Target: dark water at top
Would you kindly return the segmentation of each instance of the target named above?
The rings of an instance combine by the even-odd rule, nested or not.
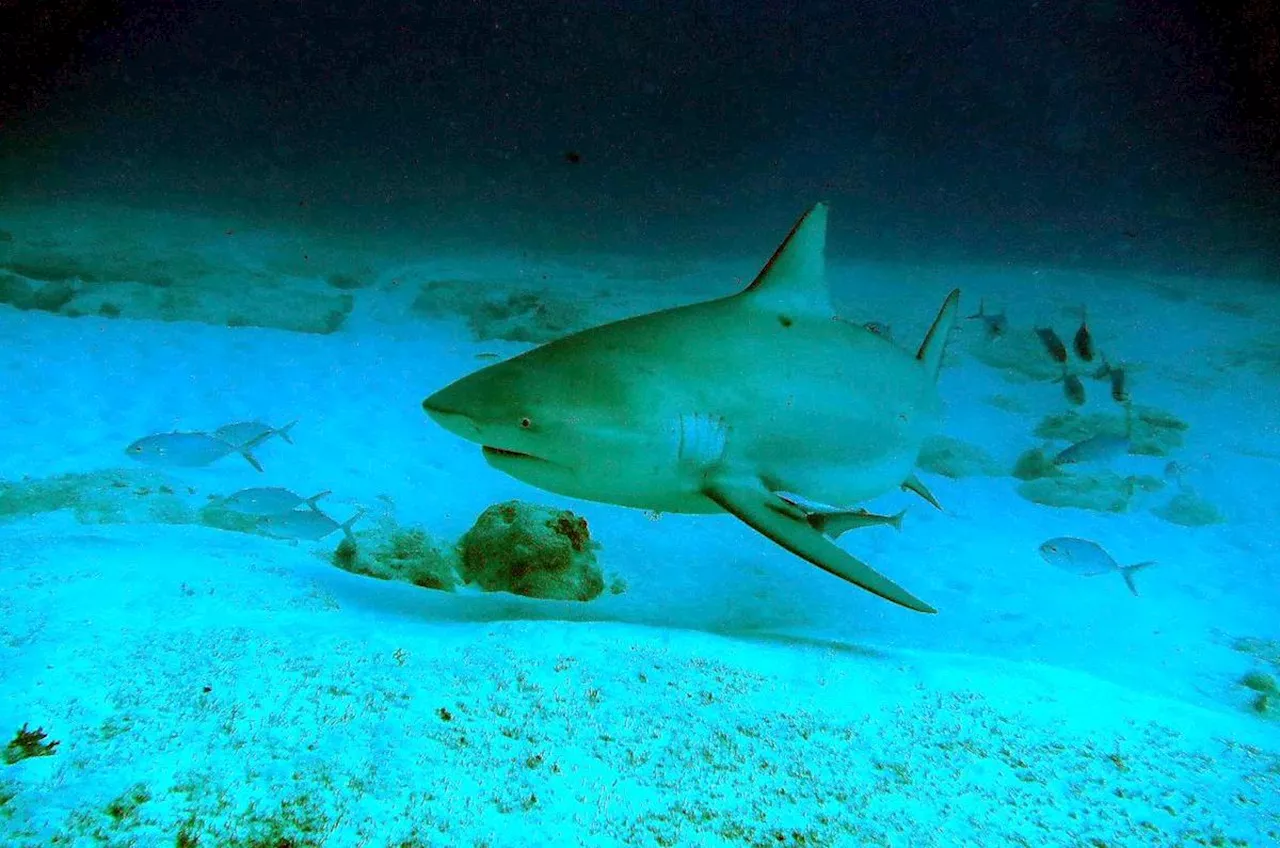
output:
[[[1275,26],[1265,3],[1223,13],[1189,2],[767,2],[443,2],[3,3],[1,181],[10,196],[69,196],[238,212],[263,218],[493,245],[651,254],[758,254],[809,202],[831,200],[835,250],[880,258],[987,261],[1242,274],[1275,271],[1280,248],[1276,193]]]

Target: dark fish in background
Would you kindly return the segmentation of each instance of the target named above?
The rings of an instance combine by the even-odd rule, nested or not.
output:
[[[980,301],[978,313],[967,316],[967,320],[981,320],[984,324],[989,339],[997,338],[1003,335],[1007,328],[1008,322],[1005,312],[995,314],[985,312],[985,299]]]
[[[1083,383],[1077,374],[1071,373],[1064,368],[1062,380],[1065,398],[1074,406],[1082,406],[1086,401],[1086,393]]]
[[[1039,546],[1040,555],[1048,563],[1070,573],[1086,577],[1119,572],[1134,595],[1139,595],[1132,574],[1157,563],[1152,560],[1122,567],[1097,542],[1073,537],[1059,537],[1048,540]]]
[[[1075,334],[1073,341],[1074,349],[1077,355],[1082,361],[1089,362],[1093,360],[1095,353],[1094,343],[1087,324],[1087,313],[1086,308],[1082,306],[1081,324]]]
[[[1176,461],[1172,460],[1165,465],[1163,472],[1164,478],[1173,483],[1177,488],[1179,492],[1186,492],[1188,487],[1185,481],[1185,475],[1186,471],[1182,465]]]
[[[1108,371],[1111,385],[1111,396],[1117,403],[1126,404],[1130,401],[1130,397],[1126,383],[1126,374],[1123,367],[1110,367]]]
[[[1094,379],[1109,379],[1111,386],[1111,397],[1119,404],[1129,404],[1130,398],[1126,381],[1126,374],[1124,366],[1112,366],[1105,356],[1102,359],[1102,364],[1092,375]]]
[[[1067,351],[1065,345],[1053,329],[1048,327],[1038,327],[1034,330],[1050,356],[1059,363],[1067,363]]]

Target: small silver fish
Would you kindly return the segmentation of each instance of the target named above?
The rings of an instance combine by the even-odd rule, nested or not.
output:
[[[1087,577],[1117,572],[1122,576],[1131,592],[1137,597],[1138,593],[1133,577],[1134,573],[1157,563],[1148,561],[1121,567],[1097,542],[1073,537],[1056,537],[1039,545],[1039,553],[1046,562],[1069,573]]]
[[[257,471],[262,472],[263,468],[251,452],[260,442],[254,440],[246,444],[237,445],[203,432],[171,432],[151,435],[137,440],[125,448],[125,453],[133,459],[151,465],[163,467],[204,467],[231,453],[238,453]]]
[[[1048,327],[1039,327],[1034,330],[1040,339],[1045,349],[1056,362],[1067,363],[1067,351],[1065,345],[1053,329]]]
[[[342,531],[348,540],[355,541],[350,527],[366,513],[363,509],[359,510],[345,522],[340,524],[333,519],[318,510],[310,509],[292,511],[278,515],[263,516],[256,525],[267,535],[277,538],[291,540],[317,541],[337,531]]]
[[[985,312],[985,300],[981,298],[978,313],[967,316],[967,320],[979,320],[983,322],[989,339],[994,339],[1002,336],[1007,329],[1008,321],[1005,312],[995,314]]]
[[[1087,324],[1087,313],[1086,308],[1082,306],[1081,323],[1073,339],[1073,346],[1077,355],[1082,361],[1089,362],[1093,360],[1095,353],[1094,343]]]
[[[1117,456],[1128,453],[1130,446],[1130,440],[1127,436],[1103,433],[1093,436],[1071,445],[1056,455],[1052,461],[1054,465],[1065,465],[1108,460]]]
[[[489,352],[481,352],[474,355],[474,359],[485,361],[496,361],[502,357],[497,353]]]
[[[217,502],[221,508],[251,516],[265,516],[278,515],[290,512],[301,505],[317,511],[316,501],[331,494],[330,490],[323,491],[309,498],[304,498],[289,490],[278,487],[255,487],[241,490]]]
[[[237,422],[220,426],[214,431],[213,436],[235,445],[245,445],[256,440],[256,444],[260,444],[268,438],[276,435],[289,444],[294,444],[289,434],[292,428],[299,422],[295,419],[282,427],[276,428],[264,422],[258,421]]]

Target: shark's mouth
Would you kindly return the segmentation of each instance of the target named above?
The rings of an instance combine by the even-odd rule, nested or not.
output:
[[[487,445],[482,445],[482,453],[487,457],[492,458],[529,460],[542,461],[539,457],[529,454]]]

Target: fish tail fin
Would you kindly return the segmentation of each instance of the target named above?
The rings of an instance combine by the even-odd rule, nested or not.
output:
[[[898,531],[901,532],[904,517],[907,511],[905,508],[889,518],[888,524]]]
[[[1127,566],[1121,567],[1121,573],[1126,584],[1133,595],[1138,596],[1139,594],[1133,576],[1136,572],[1155,565],[1157,561],[1146,561]]]
[[[357,512],[338,527],[344,534],[345,538],[354,544],[356,541],[351,529],[354,524],[367,513],[362,507]]]
[[[332,494],[332,490],[325,490],[304,500],[306,505],[315,512],[321,512],[315,502]]]
[[[960,295],[959,289],[954,289],[947,296],[934,322],[922,342],[916,357],[924,366],[931,377],[936,381],[948,337],[956,319]]]
[[[275,435],[277,435],[287,443],[292,445],[294,443],[290,435],[290,432],[294,426],[298,423],[299,419],[294,419],[282,427],[278,428],[273,431]]]

